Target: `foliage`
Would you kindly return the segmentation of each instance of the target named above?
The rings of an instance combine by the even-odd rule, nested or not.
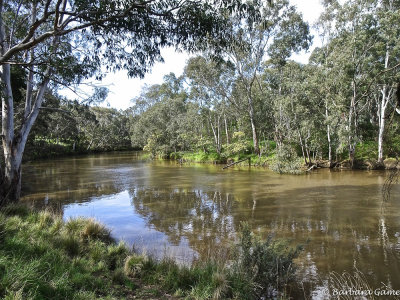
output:
[[[360,160],[375,159],[377,158],[377,143],[373,141],[365,142],[357,145],[356,155],[356,159]]]
[[[243,153],[250,148],[245,136],[245,132],[234,132],[232,136],[232,143],[229,144],[224,146],[227,155],[229,156],[238,154]]]
[[[126,112],[110,108],[92,107],[85,104],[80,104],[76,101],[72,102],[48,93],[45,97],[43,111],[39,116],[35,125],[27,142],[26,151],[24,159],[29,160],[40,158],[44,158],[81,153],[85,153],[91,151],[101,151],[122,150],[131,149],[131,145],[129,137],[129,119]]]
[[[295,150],[289,145],[283,145],[278,148],[277,154],[270,165],[270,167],[272,170],[281,174],[300,174],[303,172],[302,167],[303,165]]]
[[[196,142],[196,133],[189,134],[193,129],[196,130],[199,118],[197,114],[198,107],[194,104],[187,101],[187,95],[183,88],[183,78],[176,78],[174,74],[165,77],[165,83],[160,86],[154,86],[143,93],[139,98],[135,99],[136,103],[140,103],[143,99],[154,101],[145,111],[138,116],[133,116],[131,120],[131,137],[133,146],[143,148],[154,156],[167,156],[174,151],[191,149],[192,145]]]

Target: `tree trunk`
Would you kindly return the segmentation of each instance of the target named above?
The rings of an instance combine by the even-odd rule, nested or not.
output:
[[[386,109],[392,95],[391,91],[389,91],[389,87],[385,84],[384,84],[381,90],[381,95],[382,97],[380,103],[377,104],[379,105],[378,112],[379,123],[378,144],[378,163],[382,165],[383,163],[383,140],[385,128],[385,117]],[[389,68],[388,67],[389,61],[389,52],[387,49],[385,59],[385,69]]]
[[[382,98],[380,102],[380,103],[377,104],[379,105],[378,112],[379,125],[378,140],[378,162],[379,164],[383,164],[383,141],[385,130],[385,125],[386,115],[385,117],[387,106],[393,94],[392,95],[393,90],[388,90],[391,88],[388,88],[385,84],[381,91]]]
[[[299,129],[298,130],[298,134],[301,147],[302,153],[303,158],[306,165],[308,165],[307,159],[306,159],[304,146],[301,133]]]
[[[258,140],[256,127],[254,119],[254,111],[253,106],[252,99],[251,95],[248,95],[249,114],[252,131],[252,136],[253,140],[254,150],[255,154],[259,155],[260,153],[259,143]]]
[[[0,205],[2,206],[11,202],[15,202],[19,199],[20,191],[20,162],[16,159],[17,149],[14,142],[14,113],[13,96],[11,86],[11,81],[10,64],[5,64],[1,66],[1,82],[3,86],[2,91],[2,139],[4,158],[4,174],[1,188]],[[4,29],[1,29],[3,37]]]
[[[333,167],[332,166],[332,153],[331,136],[331,130],[330,125],[328,120],[329,120],[328,106],[328,102],[326,100],[325,107],[325,116],[327,124],[327,134],[328,148],[328,152],[329,168]]]
[[[356,111],[356,84],[354,80],[353,79],[352,86],[353,90],[353,94],[351,98],[350,109],[349,107],[348,126],[348,143],[349,155],[350,167],[352,168],[354,167],[355,153],[356,143],[354,133],[355,128],[353,128],[353,122],[356,123],[356,119],[355,115]]]
[[[220,154],[221,150],[221,139],[220,135],[221,137],[220,130],[220,116],[218,116],[217,121],[217,153]]]
[[[382,116],[379,123],[379,127],[378,142],[378,162],[379,164],[383,164],[383,137],[385,125],[385,117],[383,114]],[[384,113],[384,111],[381,112]]]
[[[212,130],[214,138],[214,141],[216,148],[217,153],[220,154],[219,137],[219,116],[218,119],[218,128],[214,128],[214,127],[211,116],[209,116],[209,120],[210,126]],[[216,131],[217,129],[218,131],[218,132]]]
[[[21,163],[19,163],[13,158],[11,164],[12,167],[10,171],[5,173],[3,183],[1,187],[1,193],[2,193],[0,201],[0,207],[8,204],[16,202],[19,200],[21,192]]]
[[[224,123],[225,127],[226,141],[227,145],[231,144],[230,143],[230,139],[228,129],[227,121],[225,113],[224,114]]]

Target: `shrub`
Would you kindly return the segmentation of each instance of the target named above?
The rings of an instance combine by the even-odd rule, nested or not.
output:
[[[226,154],[229,156],[235,155],[246,152],[250,147],[250,146],[246,139],[245,134],[244,132],[234,132],[232,138],[232,143],[224,146]]]
[[[303,164],[301,160],[297,155],[296,151],[289,145],[283,145],[279,147],[276,155],[272,161],[270,165],[271,170],[281,174],[299,174],[303,173],[302,168]]]
[[[236,247],[234,253],[234,261],[230,277],[231,277],[233,293],[247,298],[251,294],[251,298],[256,295],[261,296],[270,296],[278,291],[284,291],[288,283],[294,279],[295,271],[293,260],[300,254],[302,247],[298,246],[294,248],[290,247],[288,241],[280,240],[273,240],[270,236],[267,240],[263,241],[251,233],[249,225],[242,222],[239,243]]]

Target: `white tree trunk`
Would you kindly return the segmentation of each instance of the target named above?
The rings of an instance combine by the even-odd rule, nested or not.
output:
[[[385,115],[387,106],[390,101],[391,96],[392,98],[392,93],[393,89],[384,84],[380,91],[381,97],[380,103],[378,103],[378,117],[379,121],[378,144],[378,162],[379,164],[383,164],[383,140],[385,129]],[[385,69],[389,68],[388,67],[389,59],[389,51],[386,51],[385,64]]]
[[[226,144],[229,145],[230,143],[229,133],[228,129],[227,120],[225,113],[224,114],[224,122],[225,128],[226,140]]]
[[[381,114],[382,114],[379,121],[379,125],[378,144],[378,163],[382,164],[383,162],[383,139],[385,124],[385,108],[383,107],[381,107]]]
[[[331,169],[332,165],[332,153],[331,136],[331,128],[329,123],[329,119],[328,104],[327,100],[326,99],[325,106],[325,117],[327,124],[327,134],[328,148],[328,152],[329,166]]]
[[[1,76],[1,92],[2,108],[2,139],[4,158],[4,168],[0,190],[0,206],[4,205],[8,203],[18,201],[20,197],[21,187],[21,177],[22,171],[21,167],[23,155],[28,136],[37,117],[44,98],[44,94],[47,88],[51,71],[49,66],[43,75],[43,79],[41,83],[38,87],[34,96],[32,84],[33,78],[33,70],[31,69],[28,73],[24,117],[22,121],[20,132],[15,135],[14,126],[14,101],[11,84],[11,72],[9,63],[4,63],[0,66]],[[9,49],[7,42],[3,21],[1,17],[2,14],[3,4],[0,0],[0,51],[2,55]],[[32,4],[32,23],[35,19],[36,7]],[[53,41],[54,46],[58,45],[59,38],[55,37]]]
[[[248,98],[248,110],[251,126],[252,130],[252,134],[254,149],[255,154],[259,155],[260,153],[259,143],[257,133],[254,117],[254,111],[252,98],[250,93],[249,91]]]
[[[354,163],[356,146],[356,138],[355,133],[357,120],[355,115],[356,113],[356,90],[357,92],[355,80],[354,82],[354,79],[352,83],[353,94],[351,98],[350,109],[349,107],[348,126],[348,143],[349,155],[350,167],[352,168],[354,167]]]

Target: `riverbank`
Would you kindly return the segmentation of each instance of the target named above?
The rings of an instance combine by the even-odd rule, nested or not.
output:
[[[123,243],[117,244],[106,227],[92,219],[77,218],[64,221],[61,216],[53,214],[48,211],[35,211],[21,205],[3,208],[0,213],[0,298],[7,299],[164,299],[254,299],[272,292],[285,298],[287,285],[294,279],[295,268],[293,262],[300,252],[301,248],[290,248],[285,241],[261,241],[250,232],[248,225],[243,225],[238,244],[232,250],[232,261],[216,261],[196,262],[189,266],[182,266],[167,258],[159,261],[145,255],[136,253]]]
[[[60,158],[64,157],[79,156],[93,154],[105,153],[116,152],[139,151],[141,149],[134,148],[130,148],[126,147],[111,149],[81,149],[83,148],[74,149],[70,145],[60,144],[56,144],[45,141],[40,141],[40,143],[34,146],[28,146],[24,154],[23,161],[26,162],[34,161],[44,159]]]
[[[376,159],[368,157],[360,157],[356,158],[352,167],[350,162],[348,159],[344,159],[333,162],[331,167],[328,160],[315,160],[306,165],[301,158],[293,159],[279,164],[276,154],[274,153],[267,156],[263,155],[259,156],[255,154],[249,154],[231,155],[219,154],[215,152],[205,153],[207,152],[174,152],[168,155],[156,157],[152,157],[149,153],[144,154],[144,158],[170,159],[178,161],[180,163],[200,163],[219,164],[227,166],[235,165],[244,166],[263,167],[278,171],[279,172],[280,168],[284,168],[283,173],[299,173],[316,168],[354,169],[365,170],[373,170],[384,169],[388,170],[395,169],[399,169],[400,165],[395,158],[388,158],[383,161],[383,164],[379,164]]]

